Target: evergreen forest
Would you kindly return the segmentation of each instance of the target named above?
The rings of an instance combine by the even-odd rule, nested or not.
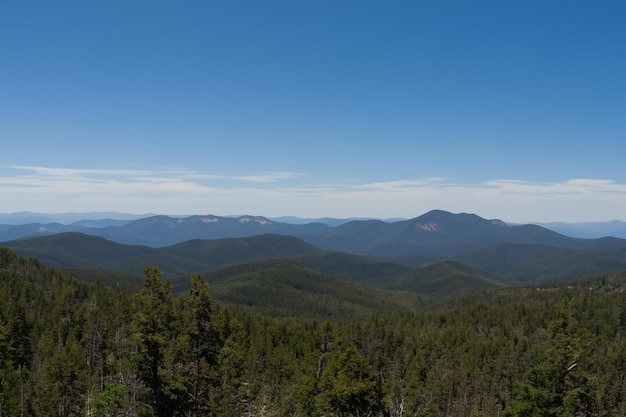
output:
[[[86,282],[0,248],[0,417],[95,416],[99,417],[248,416],[471,417],[488,416],[525,417],[626,416],[626,280],[626,273],[616,273],[565,283],[527,287],[491,289],[453,299],[437,306],[386,310],[350,317],[315,318],[316,314],[274,316],[240,306],[220,304],[212,300],[211,289],[202,275],[192,274],[185,291],[176,294],[158,266],[145,266],[143,283],[138,291],[100,282]]]

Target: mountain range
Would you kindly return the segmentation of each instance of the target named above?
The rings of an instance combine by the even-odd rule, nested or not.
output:
[[[617,220],[606,222],[595,222],[573,223],[556,222],[546,223],[534,223],[536,224],[549,229],[568,236],[583,238],[595,238],[608,236],[612,236],[622,238],[626,238],[626,222]]]
[[[288,235],[300,238],[320,248],[362,255],[383,256],[391,255],[452,256],[500,243],[538,244],[575,249],[605,248],[619,245],[621,240],[616,238],[586,239],[568,237],[537,225],[508,225],[500,220],[487,220],[473,214],[454,214],[439,210],[434,210],[413,219],[388,222],[377,220],[353,220],[333,226],[317,222],[301,224],[279,222],[259,216],[224,217],[209,215],[197,215],[186,217],[173,217],[162,215],[150,216],[134,220],[106,219],[77,221],[68,225],[57,223],[31,223],[16,225],[0,225],[0,241],[68,232],[77,232],[105,238],[118,243],[162,247],[194,239],[214,239],[256,236],[262,234]]]
[[[169,276],[177,280],[196,272],[211,274],[223,268],[280,259],[293,261],[303,268],[328,277],[386,291],[400,291],[435,298],[504,285],[536,284],[548,281],[566,280],[626,270],[626,240],[615,238],[584,239],[568,237],[537,225],[510,226],[499,220],[488,220],[473,214],[455,214],[436,209],[413,219],[388,222],[373,220],[352,220],[334,227],[323,223],[290,224],[273,221],[263,217],[245,216],[234,218],[211,216],[192,216],[184,218],[153,216],[115,225],[96,227],[80,226],[80,231],[67,232],[59,225],[55,228],[48,226],[37,235],[8,240],[0,244],[10,248],[21,256],[37,258],[46,265],[67,270],[84,279],[103,276],[109,280],[137,285],[141,282],[143,267],[157,264]]]
[[[65,231],[76,231],[90,233],[84,229],[102,228],[112,226],[122,226],[137,220],[157,216],[153,214],[133,214],[113,212],[73,213],[62,213],[52,214],[29,212],[18,212],[14,213],[0,213],[0,241],[13,238]],[[565,222],[531,223],[568,236],[588,239],[611,236],[621,238],[626,238],[626,222],[618,220],[604,222],[566,223]],[[293,216],[274,217],[265,219],[272,222],[296,225],[304,225],[312,223],[318,223],[332,227],[336,227],[354,220],[374,220],[365,218],[301,218]],[[209,218],[218,219],[254,217],[255,216],[199,216]],[[171,219],[184,219],[198,216],[171,215]],[[402,221],[407,219],[396,218],[384,220],[388,223]],[[22,226],[19,228],[13,228],[8,226]]]

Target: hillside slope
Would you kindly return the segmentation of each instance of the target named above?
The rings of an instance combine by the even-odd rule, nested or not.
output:
[[[161,248],[154,248],[146,246],[118,244],[102,238],[76,233],[62,233],[62,234],[21,239],[2,243],[23,257],[35,257],[47,265],[75,272],[83,279],[89,276],[90,271],[97,275],[106,274],[105,270],[134,275],[141,278],[144,269],[147,265],[158,265],[167,276],[174,277],[186,276],[198,272],[208,272],[231,265],[273,259],[293,259],[310,268],[323,274],[358,283],[375,286],[387,280],[406,272],[411,269],[386,262],[377,262],[346,254],[321,250],[294,237],[277,235],[262,235],[246,238],[234,238],[211,240],[192,240]]]
[[[233,266],[205,274],[205,278],[210,285],[212,296],[222,303],[241,306],[277,317],[346,318],[370,314],[376,311],[397,311],[418,305],[420,298],[406,294],[368,288],[338,279],[332,278],[302,266],[294,261],[286,260],[271,260]]]
[[[159,265],[168,275],[179,275],[186,274],[204,267],[202,263],[197,263],[190,259],[183,258],[146,246],[120,244],[98,237],[72,232],[38,237],[20,239],[2,243],[2,245],[10,248],[22,257],[32,257],[51,267],[69,270],[74,269],[87,269],[110,270],[142,275],[144,268],[148,265]]]
[[[505,282],[514,285],[534,284],[549,281],[560,281],[571,280],[591,276],[626,271],[626,245],[607,249],[587,251],[552,247],[541,245],[526,245],[505,244],[488,247],[471,253],[467,253],[453,258],[462,263],[496,275]]]
[[[390,281],[383,287],[395,290],[408,291],[423,294],[428,294],[432,303],[433,302],[455,297],[463,294],[474,293],[489,289],[498,288],[504,286],[498,280],[484,272],[453,261],[445,261],[409,272],[392,281]]]

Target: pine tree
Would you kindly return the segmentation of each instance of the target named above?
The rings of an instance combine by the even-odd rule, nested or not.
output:
[[[142,381],[146,384],[150,391],[150,403],[156,417],[168,417],[171,413],[171,405],[165,389],[166,382],[163,371],[164,361],[164,353],[167,345],[171,338],[171,328],[173,317],[173,304],[170,294],[172,286],[169,280],[162,282],[161,278],[162,272],[157,266],[151,266],[144,269],[145,281],[140,291],[134,298],[134,313],[133,322],[137,344],[139,349],[139,375]]]

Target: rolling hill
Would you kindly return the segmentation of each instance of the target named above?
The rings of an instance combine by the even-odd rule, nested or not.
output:
[[[125,245],[109,241],[103,238],[73,232],[61,233],[61,234],[21,239],[3,243],[2,246],[9,247],[19,255],[28,258],[36,258],[42,263],[50,267],[68,270],[77,269],[110,270],[138,275],[142,275],[144,268],[149,265],[159,265],[166,274],[175,276],[187,274],[205,266],[190,260],[172,255],[154,248],[136,245]]]
[[[278,258],[291,258],[299,256],[320,254],[320,250],[297,239],[289,236],[266,235],[247,238],[235,238],[212,240],[193,240],[162,248],[137,245],[127,245],[113,242],[100,237],[71,232],[52,235],[19,239],[1,244],[10,248],[23,257],[35,257],[48,266],[68,270],[90,268],[96,270],[109,270],[128,273],[141,276],[145,267],[149,265],[158,265],[167,276],[177,276],[188,275],[192,273],[209,271],[229,265],[259,260]]]
[[[206,266],[203,270],[210,270],[229,265],[253,261],[278,258],[287,258],[287,259],[320,254],[325,252],[299,239],[289,236],[266,234],[243,238],[230,238],[210,240],[202,239],[195,239],[159,249],[161,251],[173,255],[179,256],[196,261]]]
[[[89,280],[96,276],[109,283],[119,280],[124,284],[136,286],[141,283],[144,268],[149,265],[159,266],[167,277],[174,278],[178,282],[185,282],[191,273],[201,273],[215,277],[214,271],[226,267],[229,272],[238,271],[242,264],[253,265],[257,262],[270,261],[290,262],[291,269],[295,271],[294,263],[307,270],[330,279],[376,288],[413,293],[412,298],[431,298],[426,291],[434,290],[435,285],[415,285],[415,279],[424,279],[434,283],[440,278],[436,269],[432,268],[421,275],[406,277],[414,272],[412,269],[388,262],[378,262],[347,254],[321,250],[291,236],[267,235],[244,238],[235,238],[212,240],[193,240],[162,248],[114,243],[102,238],[76,233],[64,233],[56,235],[15,240],[3,244],[22,256],[38,258],[42,263],[70,272],[82,279]],[[457,282],[460,286],[450,293],[474,291],[482,288],[471,280]],[[446,271],[446,277],[440,277],[446,280],[451,271]],[[247,276],[253,272],[248,266]],[[405,284],[410,280],[414,281],[412,285]],[[398,279],[403,279],[401,283],[395,284]],[[266,264],[257,264],[264,269]],[[456,265],[457,273],[460,265]]]
[[[230,266],[204,275],[211,289],[212,297],[222,303],[241,306],[273,316],[282,317],[336,318],[361,316],[378,311],[396,311],[417,306],[419,297],[406,294],[369,288],[349,282],[329,277],[290,260],[271,260]]]
[[[174,277],[183,276],[198,272],[208,272],[231,265],[273,259],[292,259],[320,273],[349,281],[373,284],[386,281],[411,269],[386,262],[377,262],[351,255],[321,250],[294,237],[277,235],[263,235],[246,238],[234,238],[211,240],[192,240],[161,248],[136,245],[125,245],[109,241],[103,238],[77,233],[63,233],[55,235],[20,239],[3,243],[21,256],[38,258],[44,264],[69,271],[80,271],[80,276],[84,277],[90,269],[101,274],[103,270],[107,270],[139,276],[143,276],[143,269],[148,265],[157,265],[163,270],[166,276]]]
[[[422,294],[428,294],[432,301],[438,301],[469,293],[473,293],[489,289],[498,288],[504,285],[494,277],[489,275],[484,272],[453,261],[445,261],[409,272],[393,280],[386,283],[385,288]]]
[[[622,271],[626,271],[626,245],[613,248],[594,250],[578,250],[538,245],[503,244],[493,246],[455,257],[456,261],[491,273],[510,285],[523,285],[540,283],[548,281],[563,281],[577,279],[589,276],[599,275]]]

